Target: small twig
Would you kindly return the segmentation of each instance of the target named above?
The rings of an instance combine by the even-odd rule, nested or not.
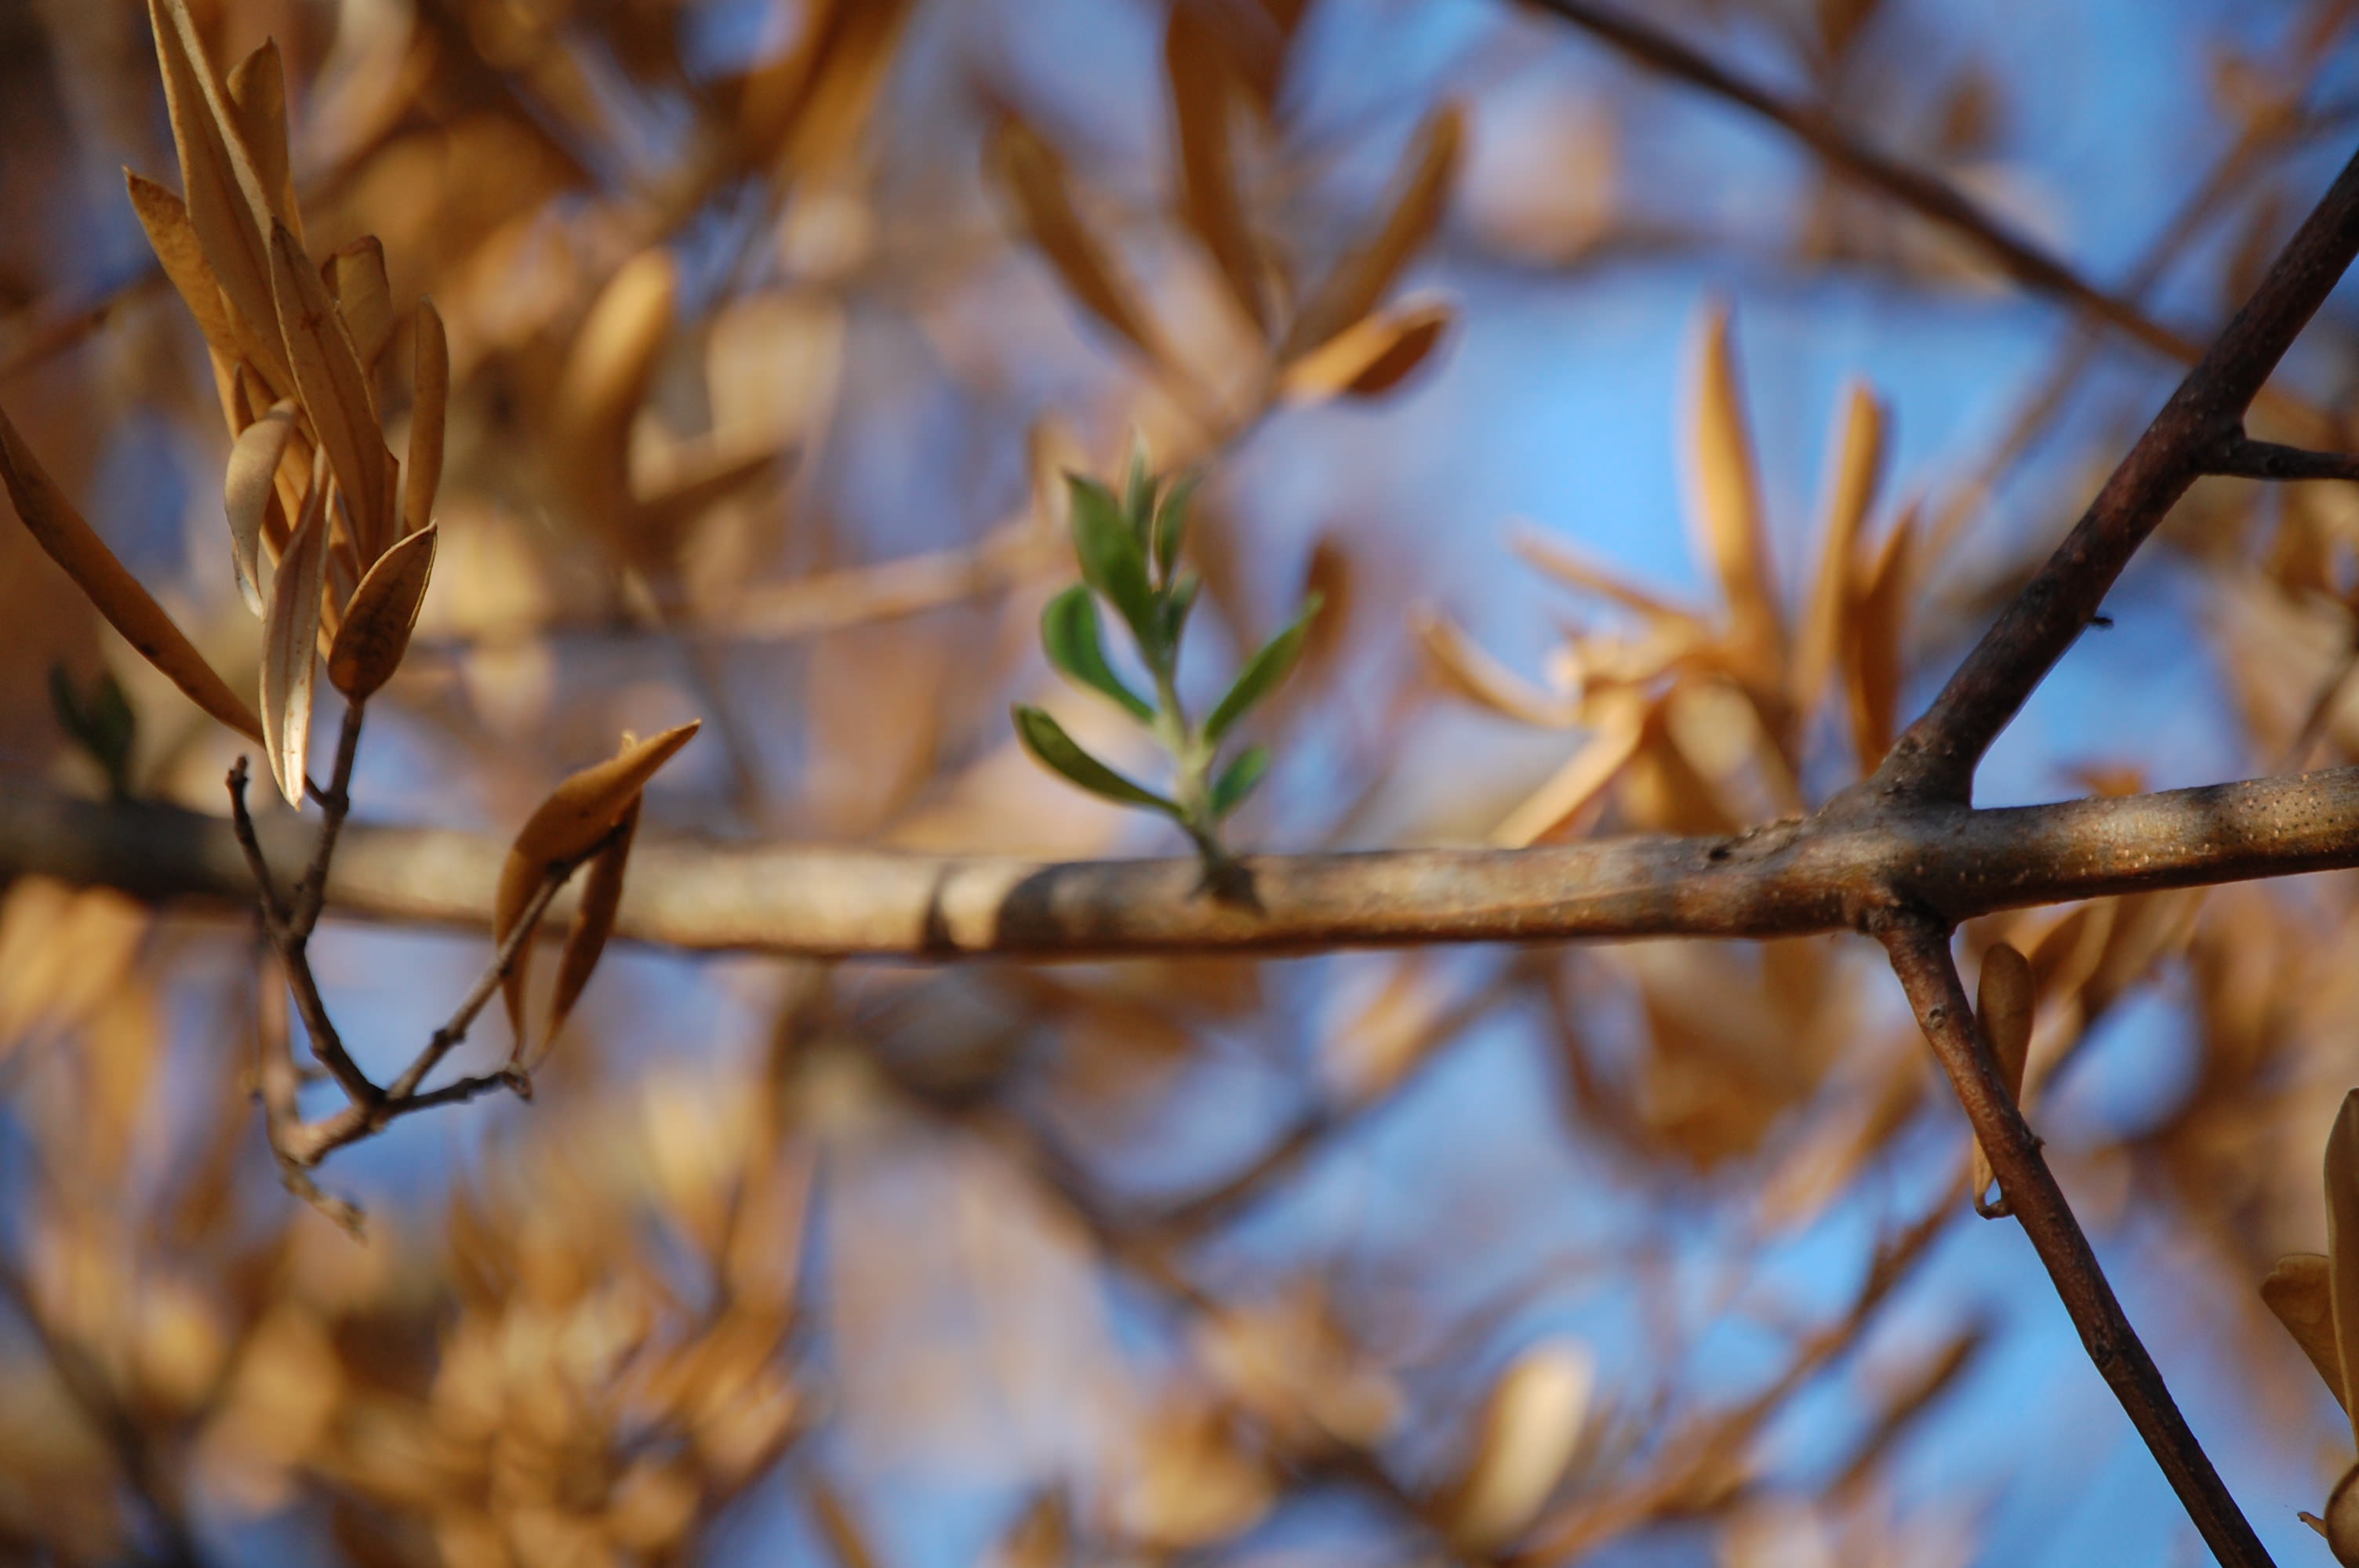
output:
[[[2240,432],[2217,446],[2206,458],[2206,471],[2215,475],[2272,481],[2359,480],[2359,456],[2318,451],[2246,438]]]
[[[339,836],[351,809],[350,789],[364,719],[364,702],[355,700],[346,704],[340,728],[337,750],[330,784],[319,796],[324,816],[313,859],[295,889],[289,925],[296,934],[306,938],[315,929],[324,903],[326,884]]]
[[[552,866],[487,966],[448,1022],[437,1030],[412,1063],[394,1081],[387,1090],[388,1099],[397,1105],[415,1098],[420,1084],[449,1052],[463,1041],[473,1022],[512,970],[520,954],[534,937],[538,922],[575,870],[591,856]],[[523,1075],[519,1057],[524,1042],[518,1040],[504,1072]],[[528,1079],[517,1092],[529,1098]],[[592,857],[611,840],[611,836],[591,853]]]
[[[2124,1311],[1980,1033],[1950,950],[1950,926],[1930,914],[1897,908],[1876,911],[1868,929],[1884,943],[1924,1033],[1953,1087],[2011,1207],[2039,1256],[2093,1364],[2113,1390],[2216,1558],[2228,1568],[2266,1568],[2272,1562],[2186,1422]]]

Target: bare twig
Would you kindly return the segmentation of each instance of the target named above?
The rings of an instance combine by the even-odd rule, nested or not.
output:
[[[2273,265],[2256,291],[2177,389],[2062,544],[1969,654],[1926,714],[1911,726],[1854,799],[1967,801],[1975,766],[1988,746],[2089,623],[2132,555],[2193,481],[2240,438],[2244,414],[2285,352],[2359,252],[2359,157],[2346,166]]]
[[[2212,474],[2271,481],[2359,480],[2359,455],[2317,451],[2245,438],[2240,433],[2217,446],[2206,460],[2205,470]]]
[[[1964,1108],[2011,1208],[2040,1257],[2097,1369],[2113,1390],[2217,1559],[2231,1568],[2259,1568],[2271,1561],[2178,1409],[2150,1357],[2132,1328],[2032,1133],[2004,1084],[1973,1016],[1950,951],[1950,925],[1929,913],[1900,907],[1877,913],[1869,926],[1885,944],[1922,1028]]]

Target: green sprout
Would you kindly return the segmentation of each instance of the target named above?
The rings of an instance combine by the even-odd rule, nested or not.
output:
[[[78,690],[63,664],[53,664],[49,670],[49,693],[55,716],[66,736],[97,765],[105,778],[111,798],[121,800],[130,797],[130,761],[136,737],[136,717],[126,695],[110,670],[98,676],[86,696]]]
[[[1125,776],[1082,748],[1047,711],[1020,704],[1012,710],[1017,734],[1035,759],[1075,785],[1108,800],[1164,813],[1188,833],[1205,860],[1208,883],[1218,892],[1241,889],[1240,871],[1220,841],[1219,828],[1264,778],[1272,759],[1266,745],[1250,744],[1221,764],[1223,747],[1240,720],[1282,682],[1299,660],[1320,600],[1311,595],[1295,619],[1248,660],[1227,692],[1200,723],[1190,719],[1180,697],[1176,674],[1181,640],[1201,581],[1179,568],[1197,474],[1169,480],[1149,474],[1142,455],[1133,454],[1121,495],[1093,479],[1069,474],[1073,536],[1083,579],[1053,599],[1043,612],[1042,637],[1049,662],[1069,680],[1114,701],[1147,730],[1174,761],[1168,795]],[[1098,606],[1102,599],[1127,631],[1154,687],[1152,699],[1134,690],[1107,660]]]

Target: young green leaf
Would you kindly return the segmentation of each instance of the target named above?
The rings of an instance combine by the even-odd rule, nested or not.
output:
[[[1214,820],[1223,819],[1242,805],[1265,776],[1273,759],[1269,747],[1256,743],[1242,752],[1225,768],[1212,786],[1210,805]]]
[[[1143,722],[1153,719],[1154,708],[1131,690],[1112,669],[1104,654],[1095,601],[1087,585],[1075,584],[1051,600],[1043,612],[1042,633],[1045,650],[1052,665],[1073,681],[1109,697]]]
[[[49,668],[50,697],[60,727],[98,764],[107,781],[111,795],[119,799],[128,795],[129,763],[136,732],[136,718],[125,692],[111,671],[102,672],[85,702],[75,688],[63,664],[53,664]]]
[[[1202,478],[1201,470],[1181,475],[1174,481],[1155,508],[1151,534],[1151,551],[1159,579],[1169,583],[1185,538],[1191,499]]]
[[[1271,640],[1248,664],[1204,724],[1203,734],[1207,745],[1217,745],[1234,725],[1272,691],[1285,678],[1299,659],[1311,622],[1320,608],[1320,600],[1313,595],[1294,622]]]
[[[1176,817],[1181,815],[1177,804],[1136,784],[1082,750],[1046,711],[1034,707],[1016,704],[1012,712],[1020,741],[1037,761],[1081,788],[1112,801],[1159,810]]]
[[[1149,467],[1144,441],[1135,436],[1127,462],[1122,500],[1124,514],[1145,548],[1147,544],[1159,481]]]
[[[1144,545],[1125,517],[1114,495],[1103,483],[1081,475],[1067,475],[1071,493],[1072,533],[1077,555],[1085,580],[1115,607],[1138,638],[1152,665],[1160,652],[1154,643],[1153,594],[1148,582]]]

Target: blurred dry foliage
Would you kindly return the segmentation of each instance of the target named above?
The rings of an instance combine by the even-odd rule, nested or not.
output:
[[[371,1148],[376,1234],[360,1247],[281,1190],[253,1104],[289,1028],[276,970],[240,923],[21,878],[0,900],[0,1551],[26,1563],[346,1561],[365,1566],[719,1562],[1566,1561],[1633,1541],[1731,1565],[1971,1562],[1994,1471],[1932,1502],[1891,1477],[1921,1421],[1991,1357],[1997,1326],[1966,1306],[1878,1333],[1963,1217],[1968,1147],[1876,954],[1854,939],[944,969],[636,958],[599,979],[531,1105],[421,1119]],[[219,71],[277,40],[305,254],[383,265],[342,297],[393,451],[415,467],[419,398],[448,355],[432,586],[358,778],[373,816],[514,823],[616,734],[704,716],[709,739],[646,803],[651,823],[911,848],[1094,856],[1150,839],[1029,766],[1005,722],[1010,697],[1039,702],[1109,757],[1136,761],[1110,708],[1050,679],[1032,629],[1072,569],[1060,471],[1113,472],[1136,430],[1165,468],[1206,467],[1194,547],[1216,648],[1256,647],[1310,590],[1326,603],[1294,686],[1259,721],[1287,760],[1245,830],[1288,847],[1722,831],[1819,804],[1876,761],[1919,693],[2046,546],[1976,524],[2115,344],[2072,322],[2011,434],[1929,476],[1892,473],[1877,392],[1844,393],[1817,496],[1767,484],[1728,310],[1703,310],[1679,421],[1701,592],[1686,599],[1535,529],[1516,547],[1561,594],[1564,636],[1537,669],[1496,658],[1468,607],[1427,603],[1418,562],[1330,517],[1269,546],[1230,463],[1302,411],[1410,397],[1465,329],[1432,264],[1565,276],[1745,247],[1754,265],[1935,296],[1995,281],[1976,247],[1821,169],[1801,211],[1725,232],[1645,200],[1662,88],[1612,70],[1537,93],[1517,73],[1573,35],[1505,5],[1407,88],[1304,124],[1304,56],[1414,8],[1256,0],[1090,9],[944,0],[195,0],[195,35]],[[2186,1056],[2136,1116],[2050,1129],[2050,1154],[2098,1213],[2168,1234],[2181,1319],[2317,1498],[2348,1458],[2253,1285],[2318,1237],[2321,1132],[2349,1081],[2359,909],[2346,880],[2146,895],[1980,921],[1965,946],[2028,960],[2027,1104],[2036,1109],[2125,1009],[2167,1009]],[[296,389],[225,377],[95,168],[177,169],[142,7],[38,0],[0,14],[0,399],[85,510],[231,688],[270,691],[212,497],[230,441]],[[2359,507],[2349,487],[2206,481],[2167,536],[2222,674],[2222,776],[2359,755]],[[1864,0],[1723,0],[1680,10],[1899,152],[2008,208],[2008,84],[1914,8]],[[2202,248],[2224,313],[2279,240],[2352,106],[2314,90],[2359,6],[2304,0],[2277,53],[2213,52],[2218,159],[2134,272],[2133,295]],[[118,786],[214,810],[236,739],[201,719],[12,528],[0,533],[0,727],[13,771],[108,783],[52,718],[48,669],[119,680],[139,721]],[[386,1075],[482,954],[329,925],[319,957],[364,1065]],[[266,464],[258,542],[281,570],[334,439],[309,424]],[[1472,710],[1563,737],[1544,773],[1453,765]],[[1511,1074],[1512,1125],[1424,1135],[1481,1062]],[[1850,1440],[1799,1469],[1767,1438],[1806,1400],[1843,1403]],[[321,646],[389,531],[309,567],[326,584]]]

